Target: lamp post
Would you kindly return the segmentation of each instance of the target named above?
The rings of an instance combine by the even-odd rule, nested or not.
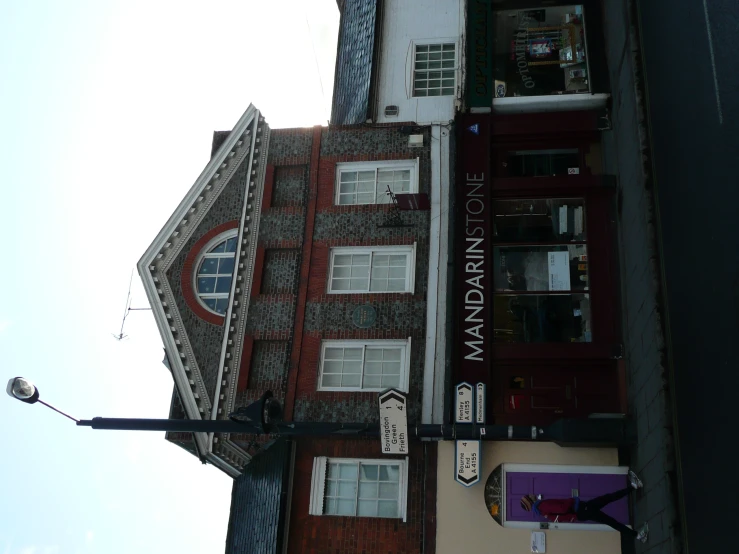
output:
[[[260,399],[246,407],[240,408],[226,420],[199,420],[106,418],[96,417],[90,420],[79,420],[40,400],[38,390],[28,379],[17,377],[9,380],[7,391],[10,396],[23,402],[32,404],[38,402],[74,421],[79,425],[96,429],[208,433],[270,434],[299,437],[313,437],[324,436],[351,438],[362,436],[380,438],[380,425],[376,423],[282,422],[282,408],[270,391],[265,392]],[[625,419],[562,419],[548,426],[455,424],[408,424],[409,438],[447,440],[520,440],[552,442],[565,446],[598,446],[627,444],[633,440],[634,432],[632,423]]]

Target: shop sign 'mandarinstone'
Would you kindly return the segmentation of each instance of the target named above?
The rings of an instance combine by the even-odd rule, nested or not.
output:
[[[456,381],[487,382],[490,369],[490,347],[492,320],[490,305],[492,300],[491,227],[492,213],[490,188],[489,151],[490,142],[488,118],[484,116],[460,115],[459,128],[458,172],[460,184],[457,188],[458,226],[456,233],[458,238],[457,278],[459,285],[456,289],[459,295],[456,301],[458,307],[456,324],[457,346]]]

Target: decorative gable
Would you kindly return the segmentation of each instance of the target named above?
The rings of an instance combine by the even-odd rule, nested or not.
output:
[[[250,105],[234,128],[223,141],[193,186],[138,263],[138,268],[171,364],[176,390],[188,419],[224,419],[233,408],[252,281],[269,140],[269,129],[257,109]],[[223,313],[212,311],[198,296],[195,275],[198,254],[215,236],[232,229],[236,237],[233,274]],[[227,439],[219,441],[206,434],[200,433],[194,435],[197,447],[204,457],[231,475],[237,475],[249,459],[248,454]]]

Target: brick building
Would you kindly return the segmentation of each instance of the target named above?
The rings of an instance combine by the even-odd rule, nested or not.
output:
[[[287,421],[378,422],[377,392],[392,387],[407,393],[409,421],[421,419],[424,374],[436,361],[427,356],[426,316],[436,293],[429,295],[430,210],[396,212],[387,188],[398,194],[429,194],[432,180],[430,128],[404,123],[271,130],[251,105],[231,132],[214,133],[212,159],[138,265],[159,327],[175,383],[170,418],[221,419],[270,390],[283,404]],[[272,444],[257,436],[169,434],[167,438],[236,478],[229,548],[239,552],[270,552],[287,543],[294,552],[419,552],[423,541],[433,541],[436,478],[435,443],[413,445],[408,457],[382,456],[377,440],[327,438]],[[237,524],[240,513],[251,513],[250,501],[259,504],[262,519],[272,512],[279,534],[269,525]],[[267,500],[252,492],[257,489],[274,491]],[[346,496],[348,489],[358,491],[358,498]],[[241,542],[243,535],[261,540]]]
[[[170,418],[222,419],[270,389],[285,407],[285,420],[308,422],[377,422],[377,392],[392,387],[407,393],[409,422],[450,423],[454,385],[462,380],[487,385],[487,423],[540,427],[563,417],[590,419],[592,414],[616,415],[625,412],[612,229],[612,179],[602,174],[599,129],[608,96],[595,39],[574,49],[586,54],[586,68],[546,65],[539,83],[563,83],[574,90],[535,88],[517,53],[519,34],[528,33],[538,49],[552,28],[562,36],[551,44],[574,41],[587,16],[592,38],[599,28],[597,1],[575,6],[532,0],[524,11],[514,2],[419,0],[343,0],[330,127],[271,130],[251,105],[232,131],[215,133],[211,161],[138,264],[160,330],[175,383]],[[481,484],[464,488],[452,479],[458,458],[452,441],[414,443],[407,457],[384,456],[376,439],[324,439],[267,442],[260,437],[169,433],[167,438],[235,478],[227,552],[424,552],[474,551],[493,543],[504,549],[528,548],[531,533],[542,521],[515,508],[522,489],[533,493],[545,481],[549,496],[577,492],[585,498],[626,478],[615,448],[562,448],[550,443],[487,442],[479,448]],[[553,523],[547,548],[552,552],[620,551],[618,535],[591,533],[606,526]],[[394,213],[386,187],[396,194],[426,194],[430,209]],[[629,520],[624,500],[613,517]],[[495,42],[503,30],[514,38]]]

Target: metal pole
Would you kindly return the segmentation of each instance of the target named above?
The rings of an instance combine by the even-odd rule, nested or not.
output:
[[[70,419],[78,423],[79,425],[79,420],[62,411],[47,403],[39,399],[38,398],[37,402]]]
[[[573,420],[562,420],[545,427],[531,426],[456,424],[433,424],[409,425],[409,438],[451,440],[521,440],[553,442],[569,446],[626,444],[633,439],[633,423],[628,419],[595,419]],[[227,420],[184,420],[104,418],[97,417],[91,420],[77,421],[78,426],[88,426],[95,429],[186,432],[257,434],[270,434],[290,436],[339,436],[349,438],[360,436],[379,437],[380,433],[379,423],[275,422],[266,432],[258,423]]]

